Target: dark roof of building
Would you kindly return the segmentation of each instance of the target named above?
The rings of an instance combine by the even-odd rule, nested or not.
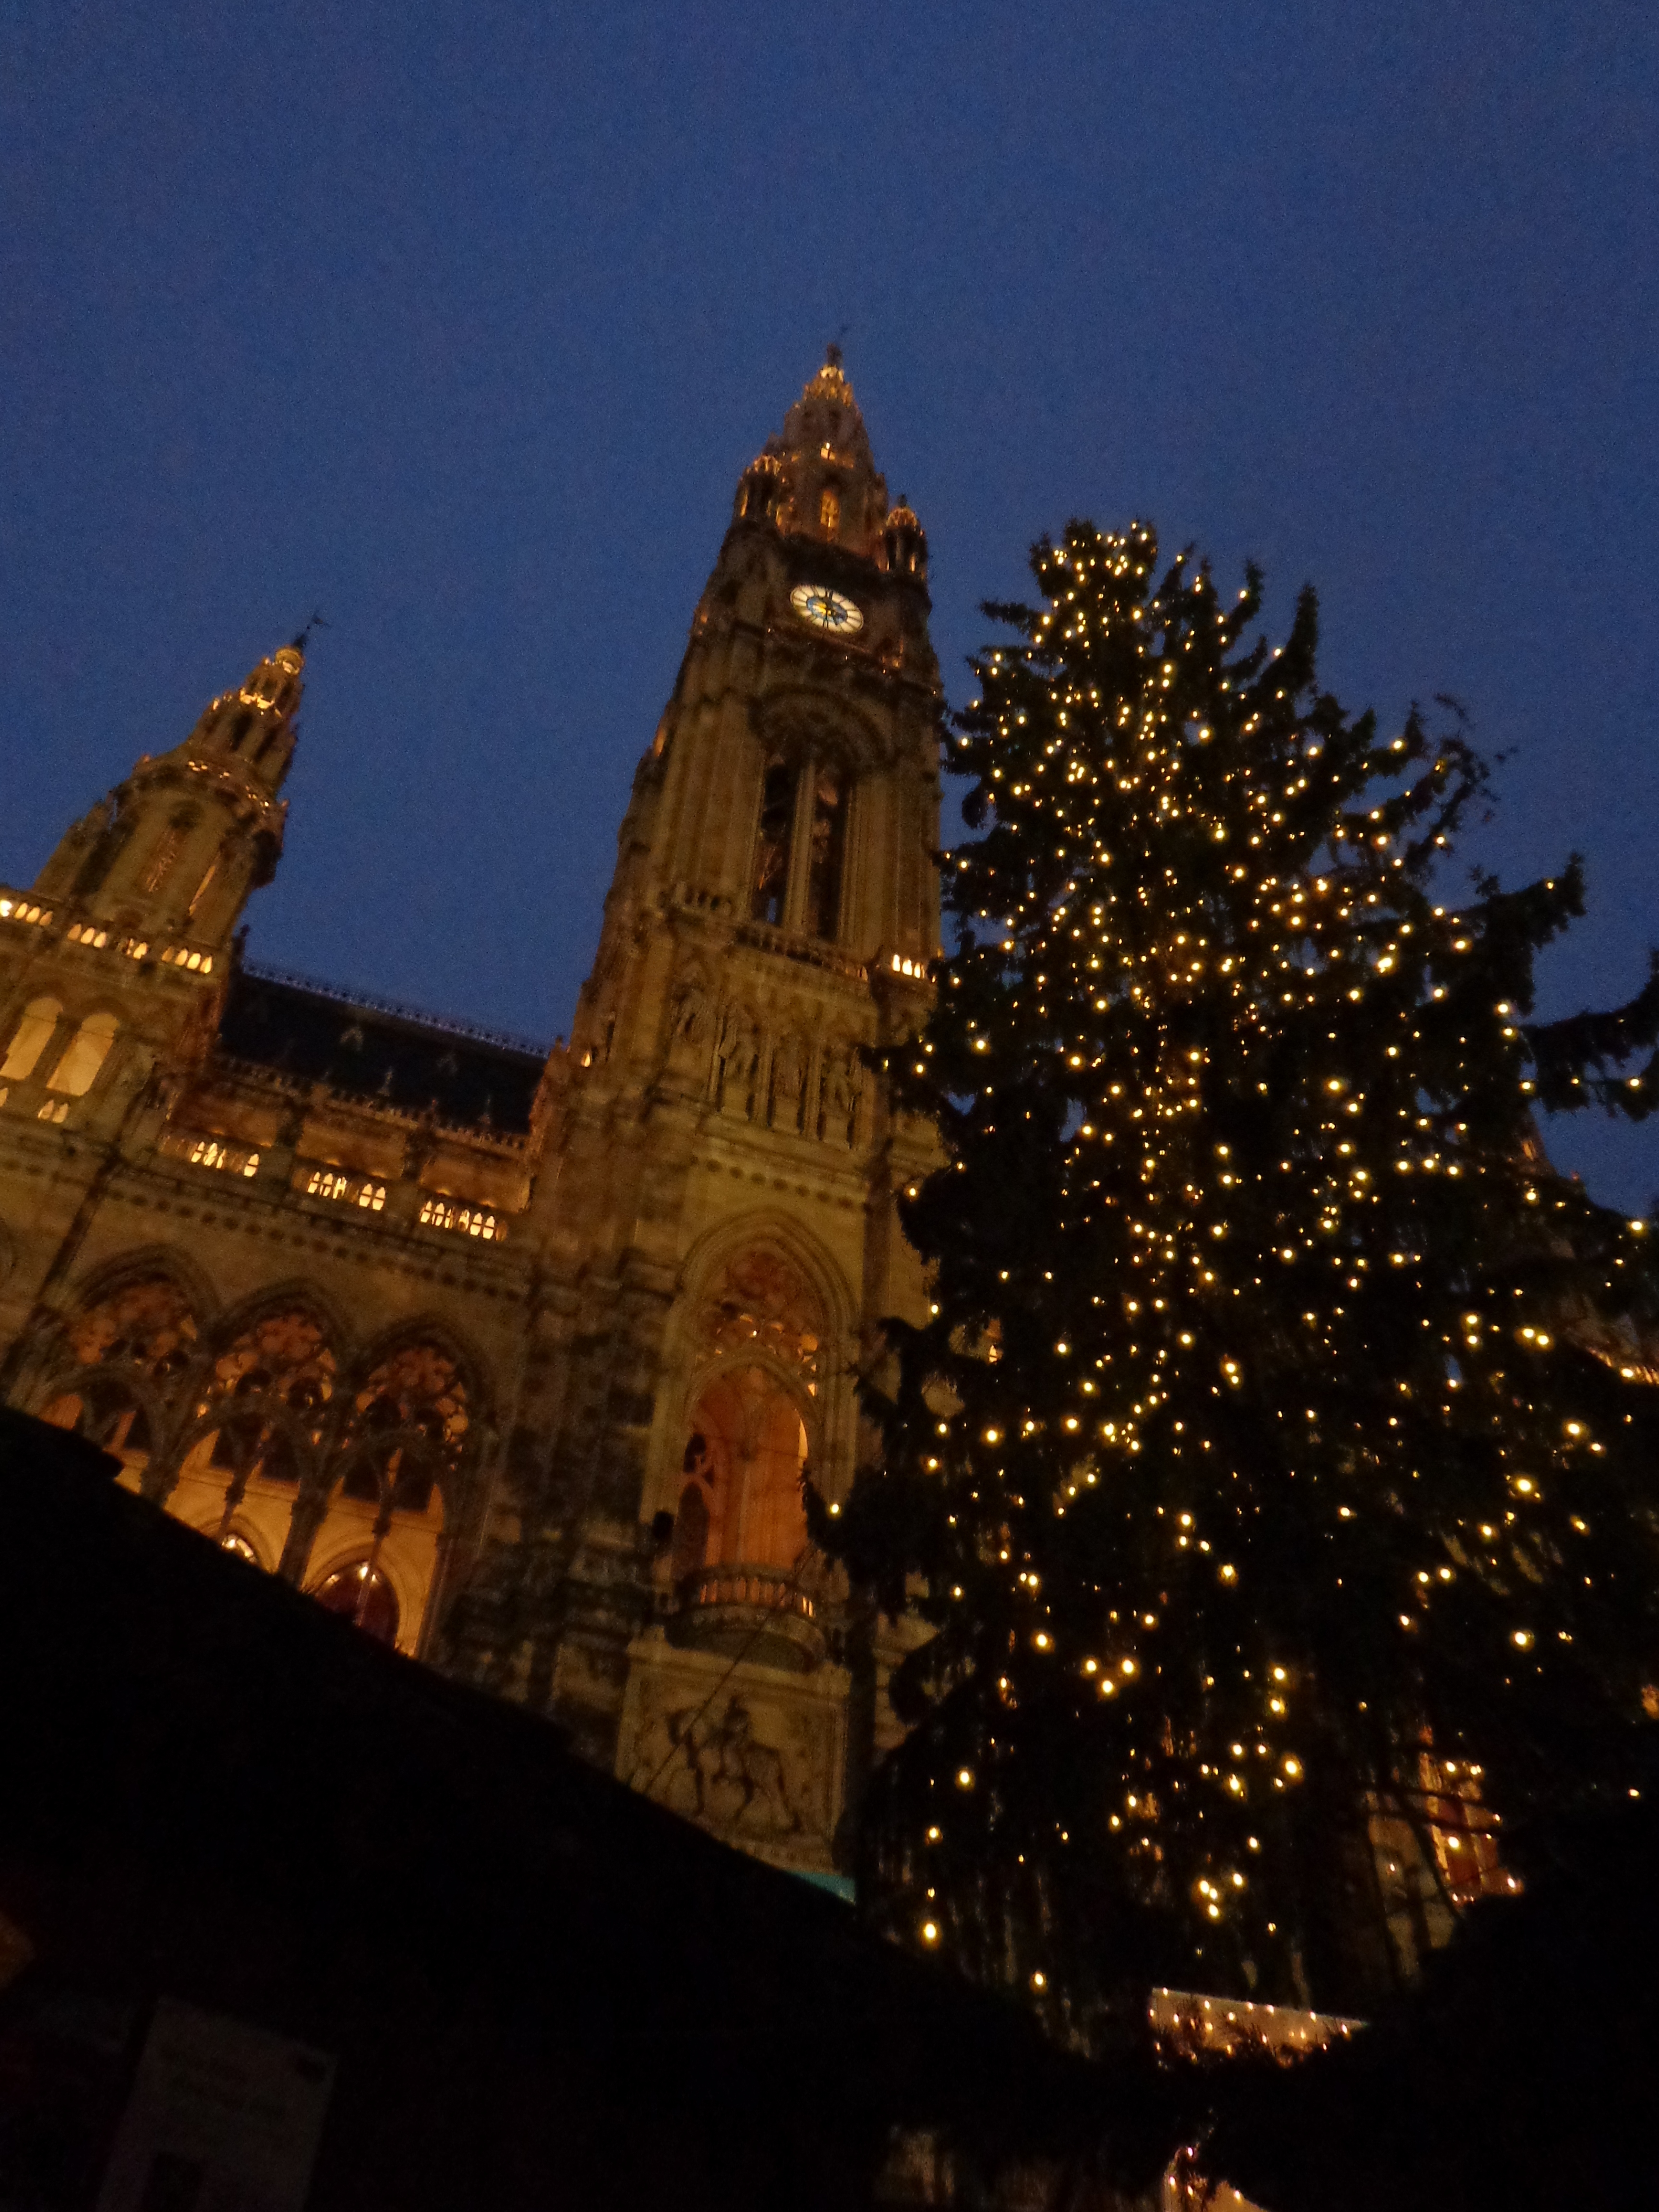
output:
[[[1659,2063],[1659,1906],[1652,1874],[1659,1858],[1659,1791],[1650,1786],[1639,1799],[1593,1815],[1561,1819],[1531,1836],[1525,1895],[1474,1905],[1455,1944],[1429,1957],[1420,1985],[1401,1993],[1363,2034],[1289,2069],[1235,2063],[1215,2077],[1218,2124],[1203,2150],[1204,2170],[1278,2212],[1386,2212],[1430,2203],[1443,2211],[1652,2201],[1654,2077]]]
[[[241,967],[233,975],[220,1027],[220,1047],[230,1057],[305,1084],[321,1081],[338,1093],[411,1113],[432,1112],[447,1124],[524,1135],[547,1054],[531,1044],[331,990],[327,987]]]
[[[297,1951],[327,1959],[346,1937],[392,1989],[412,1975],[512,2050],[546,2050],[555,2084],[578,2069],[587,2095],[637,2119],[622,2136],[665,2138],[684,2169],[679,2203],[820,2202],[799,2176],[843,2138],[875,2141],[891,2125],[983,2131],[1031,2148],[1110,2142],[1155,2172],[1173,2124],[1152,2061],[1100,2070],[1054,2050],[1024,2012],[869,1936],[845,1903],[724,1846],[575,1757],[548,1723],[383,1649],[276,1577],[266,1577],[108,1480],[114,1465],[82,1442],[0,1408],[0,1680],[7,1685],[9,1770],[20,1786],[0,1792],[0,1869],[5,1911],[39,1880],[92,1885],[91,1900],[167,1894],[164,1913],[216,1927],[227,1881],[291,1924]],[[768,2194],[745,2170],[764,2137],[798,2169],[794,2190]],[[657,2202],[617,2185],[610,2203]],[[689,2185],[711,2156],[710,2190]]]

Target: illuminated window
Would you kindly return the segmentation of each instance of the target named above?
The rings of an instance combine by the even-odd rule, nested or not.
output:
[[[117,1017],[109,1012],[97,1012],[84,1019],[48,1079],[48,1089],[70,1097],[82,1096],[90,1089],[114,1041],[118,1027]]]
[[[290,1309],[263,1316],[244,1330],[214,1364],[210,1400],[219,1420],[206,1455],[208,1467],[231,1476],[224,1498],[224,1525],[253,1479],[291,1487],[301,1480],[302,1456],[320,1440],[322,1412],[335,1392],[337,1364],[317,1322],[305,1310]]]
[[[801,1481],[807,1454],[806,1431],[793,1398],[774,1377],[757,1367],[744,1367],[720,1374],[702,1394],[692,1413],[692,1439],[701,1449],[696,1466],[688,1468],[677,1522],[676,1559],[681,1552],[680,1522],[690,1513],[684,1544],[688,1556],[699,1533],[703,1560],[687,1559],[682,1574],[703,1563],[792,1567],[807,1540]]]
[[[833,537],[838,532],[841,511],[841,504],[838,494],[834,489],[827,488],[821,493],[818,518],[820,529],[827,535]]]
[[[420,1224],[486,1241],[504,1241],[507,1233],[506,1225],[493,1212],[483,1207],[459,1205],[447,1198],[434,1196],[424,1200],[418,1219]]]
[[[379,1212],[385,1208],[386,1186],[369,1178],[349,1176],[336,1167],[313,1170],[306,1185],[306,1195],[349,1203],[362,1210]]]
[[[398,1609],[396,1595],[386,1576],[365,1560],[336,1569],[312,1592],[318,1603],[325,1609],[350,1619],[355,1626],[375,1640],[389,1644],[395,1642],[398,1622]]]
[[[183,1293],[166,1277],[140,1279],[97,1301],[69,1327],[66,1347],[70,1363],[42,1414],[49,1422],[87,1437],[118,1457],[130,1473],[141,1474],[149,1462],[155,1424],[164,1423],[188,1375],[197,1341],[196,1323]]]
[[[1419,1759],[1420,1802],[1426,1814],[1438,1870],[1452,1901],[1465,1905],[1485,1895],[1510,1893],[1520,1888],[1519,1880],[1504,1870],[1499,1856],[1497,1819],[1483,1802],[1481,1767],[1466,1761],[1442,1760],[1425,1751]]]
[[[375,1367],[355,1397],[349,1423],[341,1490],[344,1498],[379,1505],[383,1510],[425,1514],[445,1474],[459,1466],[470,1422],[468,1391],[455,1359],[434,1344],[420,1342],[403,1347]]]
[[[0,1078],[20,1079],[31,1074],[55,1030],[61,1011],[59,1001],[43,996],[32,1001],[26,1008],[0,1068]]]
[[[258,1152],[233,1143],[221,1136],[196,1135],[187,1131],[166,1131],[160,1140],[158,1149],[165,1154],[183,1158],[191,1165],[251,1178],[257,1174],[260,1158]]]
[[[774,757],[767,765],[763,781],[752,879],[751,917],[776,927],[784,924],[792,853],[796,800],[796,770],[781,758]]]
[[[815,771],[809,860],[808,923],[814,935],[833,941],[839,934],[847,809],[844,781],[837,769],[820,767]]]

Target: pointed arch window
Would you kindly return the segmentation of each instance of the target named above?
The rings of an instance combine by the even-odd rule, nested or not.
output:
[[[324,1609],[348,1617],[362,1632],[388,1645],[396,1642],[400,1612],[394,1589],[386,1575],[369,1559],[333,1569],[311,1592]]]
[[[793,761],[776,752],[769,757],[763,776],[751,882],[750,915],[754,920],[834,942],[839,939],[854,780],[836,761],[813,750]]]
[[[764,774],[752,879],[750,910],[752,919],[781,927],[785,924],[788,902],[797,798],[797,772],[794,767],[776,755],[768,761]]]
[[[59,1001],[43,995],[27,1004],[0,1066],[0,1079],[22,1079],[32,1073],[55,1031],[62,1012]]]
[[[194,920],[218,872],[219,861],[217,855],[210,862],[191,898],[187,910],[187,920]]]
[[[65,1097],[82,1097],[91,1088],[114,1042],[118,1026],[117,1017],[111,1012],[100,1011],[89,1015],[81,1024],[48,1079],[48,1089]]]
[[[813,772],[807,895],[807,925],[814,935],[832,941],[840,935],[842,887],[846,838],[847,802],[846,781],[838,768],[820,764]]]
[[[161,890],[171,874],[179,857],[184,842],[185,830],[181,824],[170,824],[163,832],[141,875],[138,888],[142,894],[152,894]]]
[[[826,487],[822,492],[819,503],[819,527],[826,536],[833,538],[838,533],[841,516],[841,502],[839,494],[832,488]]]
[[[167,1428],[194,1356],[198,1332],[186,1297],[173,1281],[156,1275],[131,1282],[89,1306],[68,1330],[70,1369],[58,1379],[58,1393],[43,1408],[43,1419],[87,1437],[118,1457],[131,1474],[141,1475],[149,1465],[158,1424]]]
[[[403,1347],[374,1368],[356,1395],[352,1408],[342,1492],[347,1498],[379,1504],[383,1512],[426,1513],[444,1474],[459,1465],[470,1423],[469,1395],[455,1360],[434,1345],[422,1342]]]
[[[216,1425],[195,1449],[186,1471],[204,1459],[205,1473],[227,1478],[218,1510],[218,1529],[222,1541],[252,1482],[292,1491],[300,1483],[307,1456],[321,1441],[325,1413],[337,1385],[336,1358],[314,1317],[300,1308],[267,1314],[243,1330],[215,1363],[208,1395],[198,1414],[216,1416]]]

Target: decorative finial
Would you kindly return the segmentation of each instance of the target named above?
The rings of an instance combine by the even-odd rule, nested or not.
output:
[[[841,345],[836,341],[830,341],[826,347],[825,361],[827,366],[838,371],[842,368],[843,356]]]

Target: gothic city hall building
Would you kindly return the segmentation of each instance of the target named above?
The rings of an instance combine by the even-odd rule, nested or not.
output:
[[[671,698],[635,770],[597,951],[568,1040],[546,1054],[483,1030],[262,970],[240,954],[244,910],[279,862],[304,673],[302,645],[278,649],[70,828],[28,890],[0,886],[0,1395],[113,1453],[124,1482],[232,1553],[405,1652],[551,1717],[589,1759],[726,1839],[783,1866],[826,1872],[860,1777],[895,1730],[883,1686],[896,1651],[807,1540],[803,1471],[833,1500],[849,1485],[860,1445],[855,1379],[887,1314],[915,1312],[923,1288],[893,1197],[927,1159],[927,1132],[891,1121],[860,1051],[920,1024],[939,927],[935,872],[941,690],[928,635],[926,536],[906,504],[891,504],[836,349],[744,476]]]

